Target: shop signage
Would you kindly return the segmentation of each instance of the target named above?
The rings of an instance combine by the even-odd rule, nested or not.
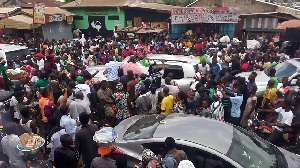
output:
[[[169,28],[169,23],[165,22],[152,22],[151,24],[151,28],[155,28],[166,29],[168,30]]]
[[[52,22],[57,21],[61,21],[65,20],[65,15],[63,14],[55,14],[50,16],[49,17],[49,21]]]
[[[8,16],[7,13],[0,13],[0,20],[1,20],[7,17]]]
[[[107,15],[108,13],[108,11],[104,10],[102,11],[86,11],[86,14],[89,15]]]
[[[133,27],[133,23],[132,20],[128,20],[127,23],[127,27]]]
[[[115,26],[119,28],[122,28],[122,22],[120,21],[115,21]]]
[[[173,8],[171,12],[171,23],[174,24],[183,24],[204,23],[237,23],[239,19],[239,13],[238,15],[239,8],[237,7],[207,7],[209,8],[203,7],[197,7],[193,8]]]
[[[37,24],[45,24],[45,5],[42,3],[36,3],[34,9],[33,8],[34,17],[33,15],[34,23]]]

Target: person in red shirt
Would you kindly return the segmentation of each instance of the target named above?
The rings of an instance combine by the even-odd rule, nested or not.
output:
[[[203,44],[201,39],[198,39],[197,44],[196,42],[195,47],[198,52],[203,48]]]

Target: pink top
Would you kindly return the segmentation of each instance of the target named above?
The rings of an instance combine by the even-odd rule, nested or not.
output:
[[[142,71],[140,67],[137,67],[139,66],[135,63],[131,62],[127,63],[126,63],[120,66],[122,67],[119,67],[123,69],[123,70],[124,75],[127,75],[127,71],[130,70],[134,71],[133,72],[133,74],[135,74],[136,76],[136,74],[140,76],[142,73]]]

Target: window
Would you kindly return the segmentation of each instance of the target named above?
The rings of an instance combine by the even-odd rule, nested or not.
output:
[[[193,161],[194,166],[198,168],[235,168],[231,164],[225,161],[219,157],[212,154],[208,152],[196,148],[183,145],[179,144],[176,144],[176,149],[181,150],[183,150],[186,154],[188,158],[192,163]],[[145,148],[149,149],[157,155],[160,154],[165,154],[165,147],[163,142],[155,142],[151,143],[148,143],[141,145]]]
[[[164,72],[163,78],[165,78],[169,73],[173,73],[173,79],[180,79],[184,78],[184,74],[183,69],[181,66],[177,65],[166,65],[165,64],[166,68]],[[157,66],[159,70],[162,70],[162,65],[160,64],[156,65],[153,66]],[[154,67],[150,66],[149,70],[149,74],[152,74],[152,68]]]
[[[153,135],[156,129],[159,124],[166,116],[162,115],[149,115],[151,116],[146,116],[142,118],[137,121],[132,125],[128,128],[123,137],[123,139],[128,140],[144,139],[151,138]]]
[[[108,20],[119,20],[119,16],[108,16]]]
[[[84,16],[73,16],[73,20],[84,20],[83,17]]]

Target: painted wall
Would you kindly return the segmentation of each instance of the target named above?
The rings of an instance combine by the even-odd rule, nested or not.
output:
[[[114,30],[116,21],[119,22],[121,27],[125,27],[125,13],[123,9],[118,10],[115,6],[115,8],[72,8],[66,9],[69,11],[75,14],[73,25],[79,29],[84,33],[89,33],[90,36],[99,35],[104,36],[104,37],[112,35],[112,31]],[[94,26],[95,27],[94,29],[92,25],[93,20],[96,25],[100,23],[101,21],[101,28]],[[118,18],[115,17],[118,16]]]

